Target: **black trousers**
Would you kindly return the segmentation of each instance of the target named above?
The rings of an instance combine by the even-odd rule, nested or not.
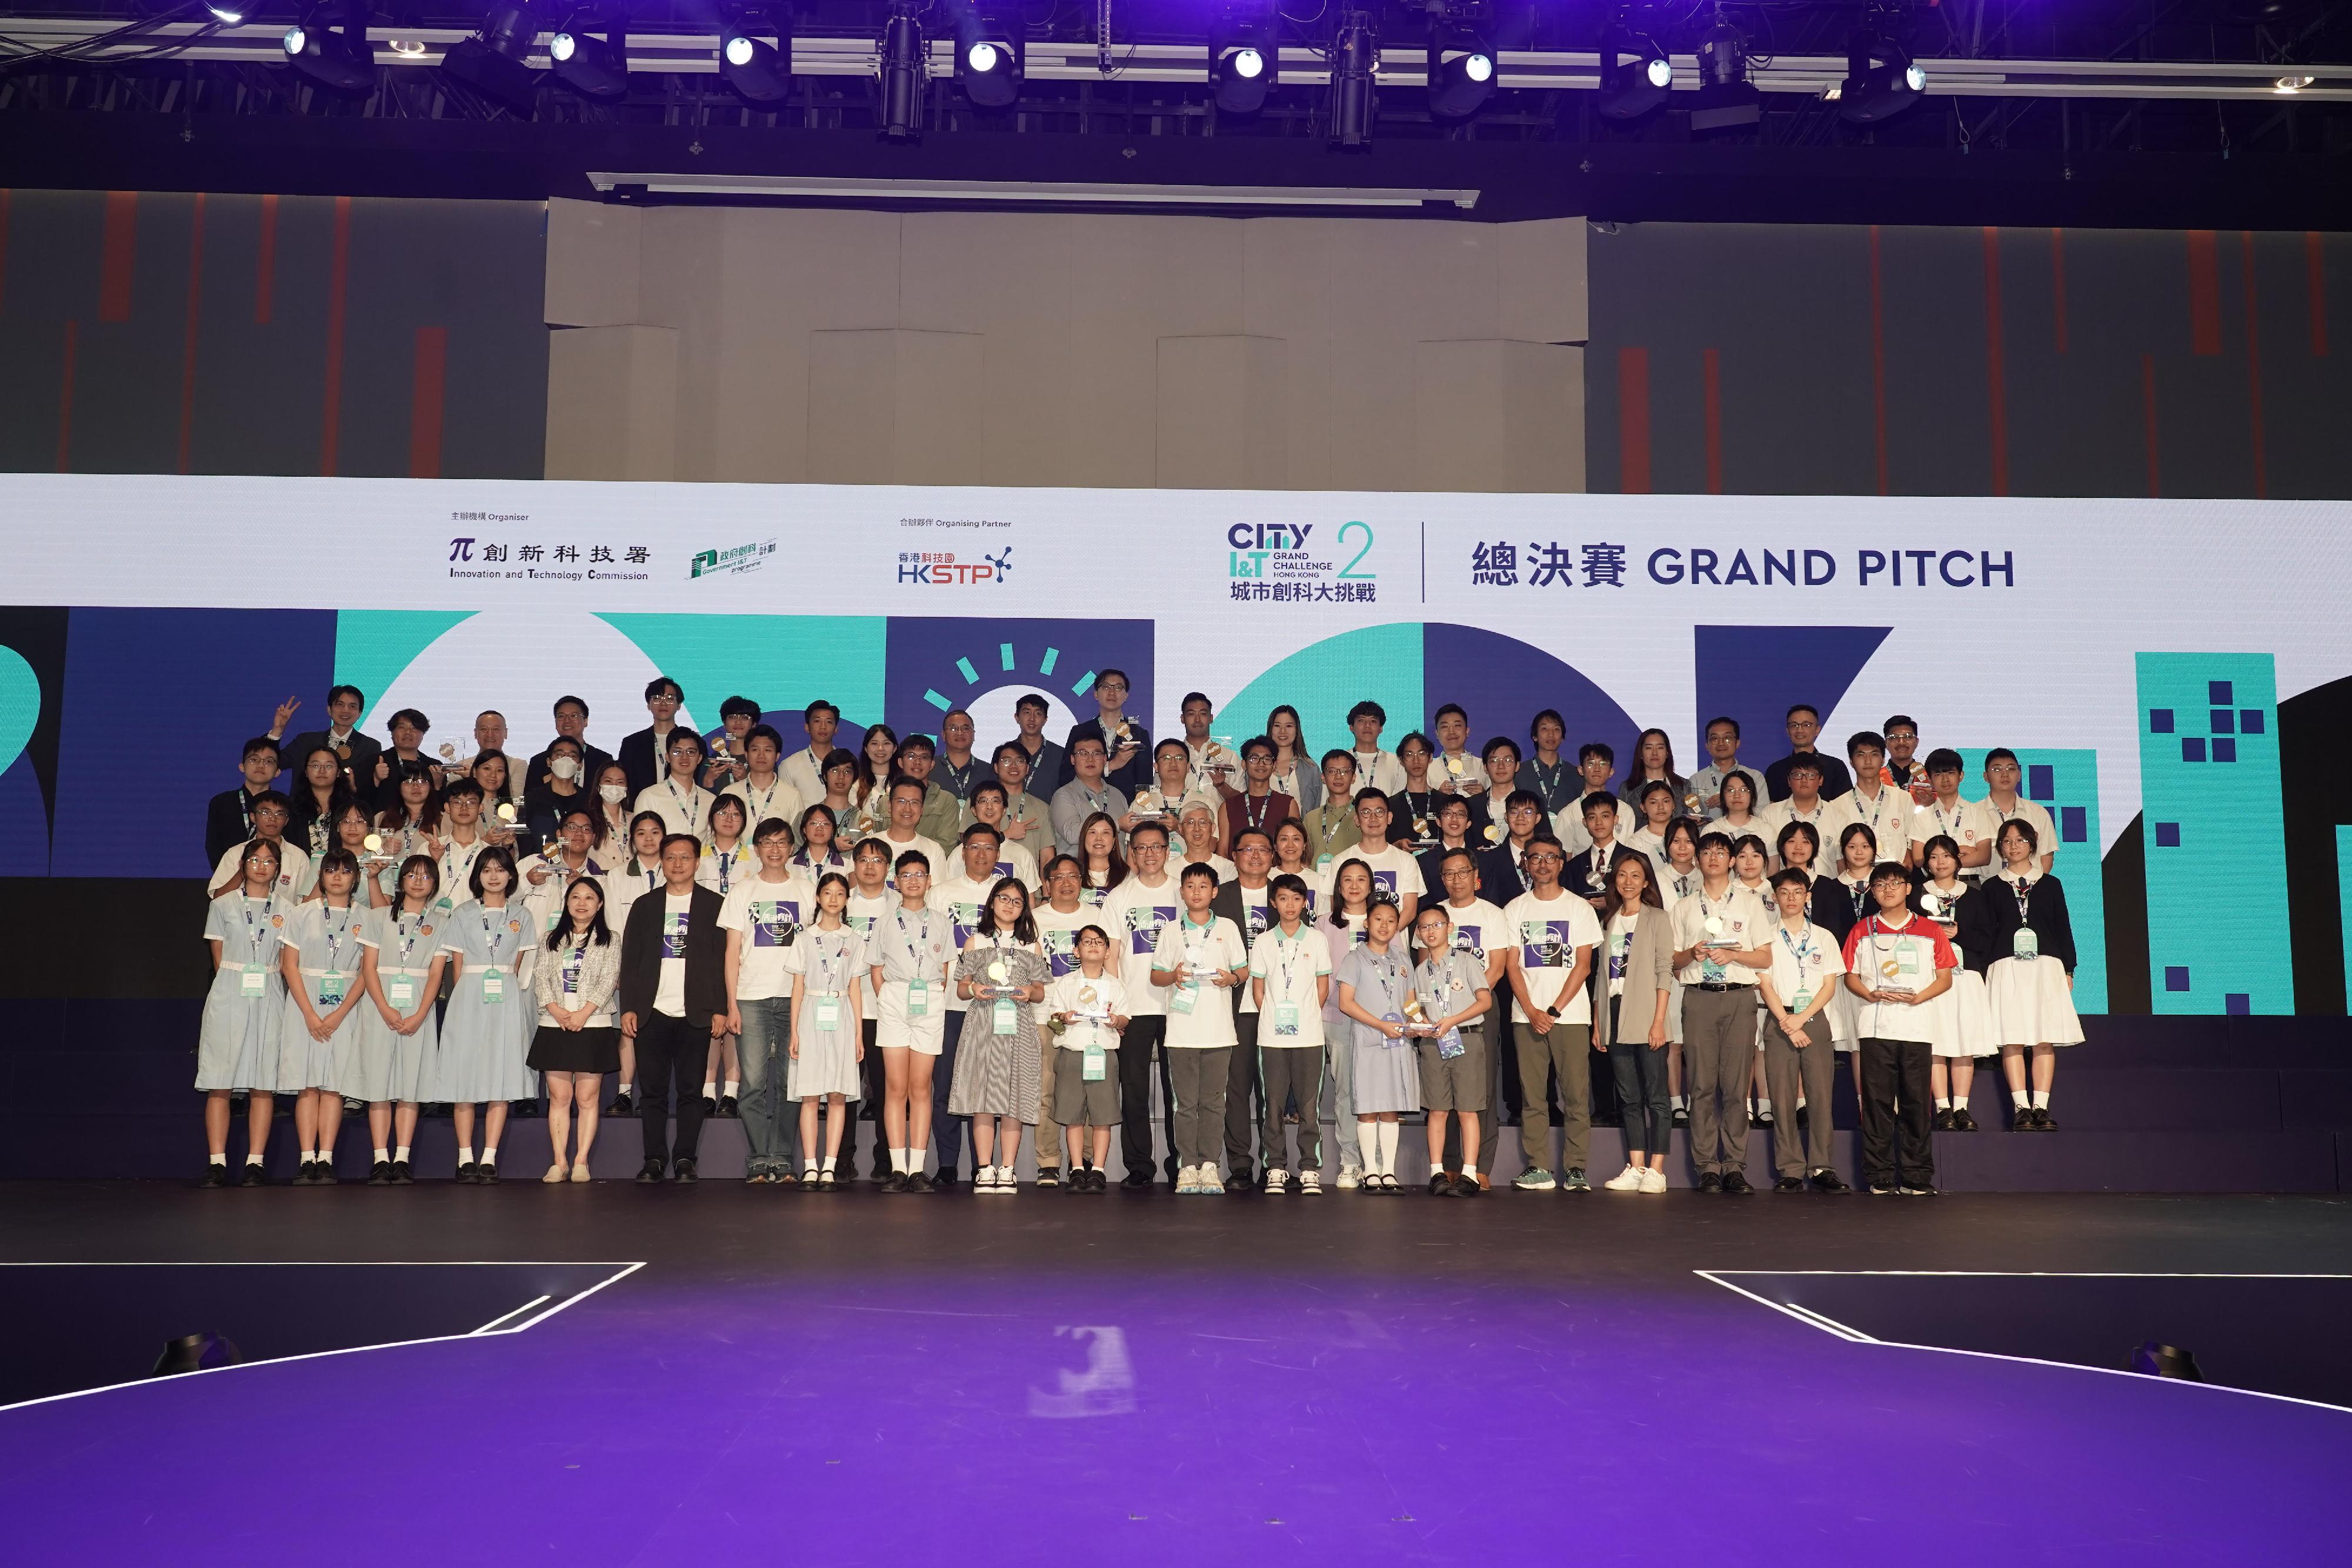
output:
[[[635,1041],[640,1095],[639,1110],[646,1159],[666,1163],[673,1157],[668,1141],[671,1092],[674,1084],[677,1123],[675,1158],[695,1158],[704,1117],[701,1091],[710,1039],[709,1029],[650,1009],[643,1018]]]
[[[1225,1102],[1224,1128],[1225,1166],[1238,1182],[1249,1180],[1253,1168],[1251,1152],[1255,1124],[1263,1120],[1263,1092],[1257,1048],[1258,1025],[1262,1014],[1235,1012],[1237,1045],[1230,1053]]]
[[[1171,1181],[1177,1172],[1173,1114],[1173,1098],[1163,1044],[1167,1021],[1161,1015],[1132,1018],[1122,1036],[1118,1056],[1121,1098],[1121,1154],[1125,1172],[1150,1174],[1153,1167],[1153,1140],[1150,1112],[1150,1079],[1156,1060],[1160,1082],[1167,1174]]]
[[[880,1118],[880,1109],[886,1092],[884,1066],[877,1042],[879,1020],[869,1017],[861,1021],[866,1056],[859,1069],[866,1093],[861,1108],[850,1113],[845,1123],[839,1168],[845,1171],[854,1170],[855,1140],[859,1121],[870,1121],[873,1124],[872,1137],[871,1175],[877,1181],[889,1172],[887,1131]]]
[[[1861,1170],[1865,1186],[1932,1185],[1935,1174],[1932,1124],[1931,1048],[1927,1042],[1864,1036],[1859,1042],[1862,1077],[1861,1134]]]

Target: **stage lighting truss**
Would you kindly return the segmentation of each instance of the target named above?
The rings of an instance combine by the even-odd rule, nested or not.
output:
[[[974,107],[991,109],[1008,108],[1017,101],[1025,72],[1026,57],[1023,29],[1017,19],[1009,22],[967,10],[958,18],[954,29],[956,78]]]
[[[876,61],[879,90],[881,138],[897,141],[920,141],[929,63],[917,9],[918,0],[895,0],[879,43]]]
[[[1749,60],[1747,37],[1720,8],[1711,25],[1702,36],[1696,51],[1700,83],[1696,104],[1690,115],[1691,130],[1701,132],[1753,125],[1761,120],[1761,94],[1748,78]]]
[[[527,0],[492,0],[477,32],[451,47],[443,58],[442,70],[520,116],[528,117],[534,111],[542,74],[527,64],[537,37],[537,24]]]
[[[740,6],[730,9],[723,20],[719,41],[719,72],[725,81],[740,97],[751,104],[771,105],[783,101],[791,91],[793,42],[788,12],[781,7]]]
[[[1613,24],[1602,33],[1599,52],[1599,89],[1596,106],[1601,117],[1614,120],[1631,120],[1650,113],[1666,101],[1674,83],[1674,68],[1665,51],[1650,37],[1627,30],[1622,25]]]
[[[1368,151],[1371,144],[1377,105],[1377,77],[1380,62],[1379,38],[1371,15],[1353,9],[1341,16],[1336,35],[1330,73],[1330,146],[1339,151]]]
[[[282,47],[289,67],[315,84],[336,93],[355,97],[368,94],[375,85],[375,63],[367,31],[369,14],[367,0],[331,2],[313,6],[283,34]]]
[[[1883,33],[1866,27],[1856,32],[1849,42],[1847,75],[1835,92],[1841,118],[1850,123],[1874,126],[1911,107],[1925,95],[1927,74],[1898,44]]]
[[[1433,0],[1430,7],[1426,68],[1430,112],[1434,119],[1454,122],[1475,116],[1498,87],[1497,54],[1484,19],[1484,4],[1447,5],[1444,0]]]
[[[1280,76],[1276,14],[1271,7],[1250,6],[1225,10],[1211,31],[1208,45],[1208,78],[1215,105],[1221,113],[1244,115],[1259,112]]]
[[[617,13],[609,19],[601,19],[592,13],[578,13],[551,37],[547,52],[558,84],[581,96],[610,101],[625,98],[628,89],[628,67],[625,19]]]

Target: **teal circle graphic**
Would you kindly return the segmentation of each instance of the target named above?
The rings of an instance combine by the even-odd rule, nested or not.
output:
[[[0,773],[5,773],[22,754],[38,721],[42,704],[39,679],[30,664],[14,649],[0,644]]]

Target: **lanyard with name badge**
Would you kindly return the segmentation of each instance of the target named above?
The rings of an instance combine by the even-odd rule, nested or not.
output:
[[[2029,897],[2032,884],[2030,881],[2020,877],[2011,883],[2019,913],[2020,926],[2012,936],[2012,956],[2027,962],[2038,957],[2038,936],[2030,925]]]
[[[814,929],[810,934],[816,967],[813,977],[820,988],[814,999],[814,1024],[817,1029],[829,1031],[838,1029],[842,1022],[842,998],[840,990],[849,939],[845,931],[831,934]],[[825,951],[825,937],[829,935],[835,936],[835,950],[829,954]]]
[[[1277,1037],[1296,1037],[1299,1032],[1299,1009],[1295,991],[1296,978],[1292,968],[1297,958],[1303,956],[1306,946],[1304,926],[1295,938],[1286,937],[1277,925],[1270,934],[1275,939],[1275,957],[1279,969],[1279,992],[1275,1009],[1275,1032]]]
[[[1415,971],[1415,989],[1423,1011],[1430,1022],[1446,1015],[1444,1003],[1449,994],[1465,989],[1456,971],[1454,951],[1449,948],[1445,955],[1419,966]],[[1435,1040],[1441,1060],[1457,1060],[1466,1052],[1458,1025],[1449,1027]]]
[[[347,994],[348,980],[339,962],[342,942],[350,936],[356,911],[351,904],[345,907],[342,925],[338,931],[326,931],[326,919],[331,911],[321,903],[321,931],[326,942],[326,957],[319,986],[318,1000],[322,1006],[332,1007],[341,1005]]]
[[[1370,961],[1367,967],[1377,978],[1380,995],[1379,1016],[1390,1021],[1402,1021],[1402,1017],[1395,991],[1400,978],[1400,967],[1392,955],[1385,952],[1374,954],[1368,951],[1365,955]],[[1403,1038],[1389,1039],[1383,1030],[1380,1043],[1385,1049],[1393,1049],[1405,1043]]]
[[[504,974],[498,966],[499,961],[499,949],[500,939],[495,933],[495,923],[487,913],[483,918],[486,941],[489,953],[489,964],[483,971],[481,995],[485,1004],[502,1004],[504,1000]]]
[[[901,942],[905,944],[910,966],[917,972],[908,982],[908,1017],[927,1018],[930,1012],[930,981],[923,971],[923,946],[928,943],[936,957],[938,944],[932,940],[928,910],[914,935],[908,933],[905,919],[905,908],[903,904],[893,913],[895,925]]]
[[[674,777],[664,779],[664,783],[674,803],[687,814],[685,832],[691,834],[697,831],[699,815],[699,806],[694,802],[692,787],[686,797],[680,798],[675,780]]]
[[[265,994],[267,972],[259,967],[262,946],[272,928],[274,893],[264,899],[260,920],[257,922],[248,896],[241,895],[242,910],[247,927],[249,958],[240,976],[240,995],[247,997],[258,997]]]
[[[400,972],[385,980],[386,1000],[395,1012],[405,1013],[413,1007],[415,999],[415,979],[406,973],[411,954],[418,936],[427,930],[424,924],[427,911],[421,911],[416,915],[417,929],[412,933],[406,923],[409,917],[395,912],[394,921],[400,942],[397,968]]]
[[[1802,1012],[1811,1000],[1811,991],[1807,978],[1809,963],[1812,956],[1812,929],[1807,921],[1802,942],[1792,940],[1786,926],[1782,925],[1779,932],[1780,939],[1796,962],[1798,972],[1798,990],[1788,1004],[1792,1011]]]

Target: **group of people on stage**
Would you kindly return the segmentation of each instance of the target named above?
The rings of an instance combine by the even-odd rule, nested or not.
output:
[[[609,756],[586,741],[587,704],[560,697],[549,743],[518,764],[500,714],[480,714],[464,758],[413,708],[391,716],[388,744],[358,733],[364,694],[335,686],[325,727],[286,737],[300,701],[289,697],[208,812],[210,987],[198,1049],[213,1185],[257,1185],[277,1095],[292,1096],[303,1184],[330,1183],[343,1115],[364,1109],[375,1184],[407,1183],[419,1110],[451,1106],[462,1182],[494,1182],[509,1106],[544,1098],[555,1158],[542,1180],[584,1182],[601,1114],[639,1116],[646,1181],[693,1181],[706,1117],[742,1119],[751,1183],[830,1188],[855,1178],[856,1123],[874,1123],[873,1176],[893,1193],[955,1186],[969,1127],[975,1192],[1012,1193],[1021,1143],[1034,1142],[1037,1186],[1106,1191],[1116,1131],[1126,1187],[1154,1184],[1154,1062],[1168,1178],[1179,1193],[1394,1190],[1402,1118],[1424,1112],[1431,1194],[1475,1196],[1498,1122],[1518,1127],[1521,1190],[1585,1190],[1596,1070],[1615,1092],[1628,1158],[1608,1189],[1663,1193],[1673,1129],[1684,1127],[1701,1190],[1744,1194],[1748,1131],[1769,1128],[1779,1189],[1836,1189],[1830,1110],[1837,1052],[1850,1054],[1861,1111],[1861,1184],[1872,1192],[1934,1192],[1933,1131],[1971,1131],[1974,1063],[2000,1054],[2015,1131],[2050,1131],[2054,1049],[2084,1038],[2070,996],[2075,956],[2050,812],[2024,796],[2016,756],[1990,751],[1979,799],[1963,797],[1963,762],[1900,715],[1823,754],[1811,706],[1788,712],[1789,753],[1760,770],[1742,761],[1737,721],[1706,724],[1706,764],[1684,776],[1664,730],[1644,730],[1625,766],[1599,741],[1569,752],[1558,713],[1470,750],[1470,716],[1452,703],[1392,745],[1378,703],[1349,712],[1350,743],[1316,753],[1287,704],[1234,746],[1199,692],[1181,703],[1181,735],[1157,739],[1126,709],[1127,676],[1105,669],[1090,688],[1099,712],[1049,741],[1045,697],[1020,701],[1016,734],[983,754],[970,714],[947,712],[936,738],[875,725],[848,750],[834,704],[810,704],[793,751],[749,698],[729,697],[709,738],[677,723],[685,694],[666,677],[645,690],[651,722]],[[226,1144],[236,1097],[247,1098],[248,1163],[232,1177]]]

